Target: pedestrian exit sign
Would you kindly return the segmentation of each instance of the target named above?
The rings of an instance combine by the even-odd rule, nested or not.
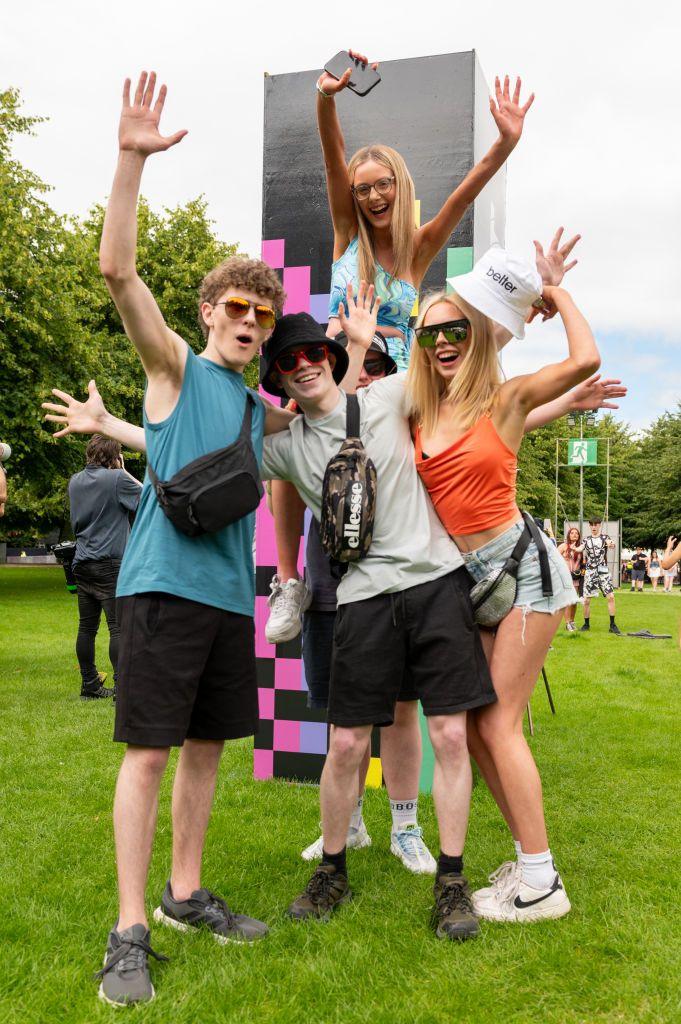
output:
[[[568,441],[568,465],[573,466],[590,466],[597,465],[597,439],[577,439]]]

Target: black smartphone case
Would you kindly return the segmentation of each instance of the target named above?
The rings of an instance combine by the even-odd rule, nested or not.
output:
[[[340,51],[326,63],[324,70],[334,77],[340,79],[349,66],[354,68],[348,87],[359,96],[367,95],[381,80],[380,74],[369,66],[351,57],[347,51]]]

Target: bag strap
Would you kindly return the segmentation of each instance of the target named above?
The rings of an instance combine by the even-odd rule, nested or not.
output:
[[[346,438],[360,438],[360,412],[358,399],[356,393],[348,393],[346,396],[347,400],[346,417]]]
[[[534,520],[526,511],[522,513],[528,531],[538,550],[543,596],[548,597],[553,596],[553,588],[548,556],[543,537]]]
[[[255,399],[251,393],[247,390],[245,408],[238,440],[249,439],[250,441],[253,408],[255,407]],[[162,490],[159,489],[160,482],[149,459],[147,462],[147,469],[153,487],[160,502],[161,500]]]

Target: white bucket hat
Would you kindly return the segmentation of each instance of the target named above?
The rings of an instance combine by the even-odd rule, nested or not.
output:
[[[469,273],[449,278],[447,282],[459,296],[476,309],[508,330],[517,338],[522,339],[525,333],[525,322],[533,304],[542,295],[542,280],[536,268],[527,261],[510,253],[497,245],[488,250]]]

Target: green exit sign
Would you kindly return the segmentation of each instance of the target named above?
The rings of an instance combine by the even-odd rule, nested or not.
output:
[[[573,466],[590,466],[597,465],[597,439],[577,439],[568,441],[568,465]]]

